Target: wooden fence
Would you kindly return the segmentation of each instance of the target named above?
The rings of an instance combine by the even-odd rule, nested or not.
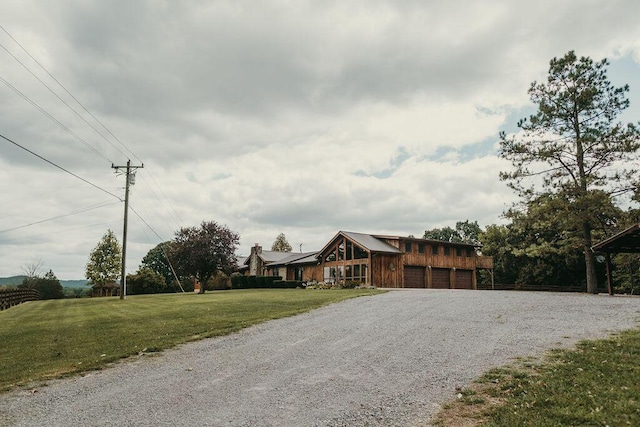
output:
[[[482,290],[511,290],[534,291],[557,292],[586,292],[586,286],[582,285],[570,285],[566,286],[545,284],[545,285],[515,284],[496,284],[492,286],[491,284],[482,284],[478,283],[477,289]],[[607,293],[607,289],[602,287],[598,287],[598,292]]]
[[[27,301],[31,301],[40,299],[40,295],[38,291],[34,289],[19,289],[15,290],[0,290],[0,310],[3,310]]]

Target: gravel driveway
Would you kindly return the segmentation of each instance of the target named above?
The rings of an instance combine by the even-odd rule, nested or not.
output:
[[[191,343],[155,356],[144,356],[86,376],[55,381],[36,391],[18,390],[0,396],[0,425],[35,426],[404,426],[426,425],[440,404],[454,397],[455,387],[465,385],[491,367],[507,363],[516,356],[541,355],[546,348],[569,346],[583,338],[603,337],[612,331],[634,327],[640,317],[640,298],[549,293],[429,290],[403,290],[345,301],[298,316],[268,322],[226,337]]]

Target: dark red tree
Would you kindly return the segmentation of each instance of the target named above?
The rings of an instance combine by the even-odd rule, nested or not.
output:
[[[180,228],[176,233],[173,243],[170,247],[171,253],[170,257],[180,277],[193,276],[201,283],[200,293],[204,293],[206,283],[219,271],[229,274],[236,269],[237,263],[235,254],[239,241],[239,235],[226,227],[219,225],[213,221],[203,221],[199,227]]]

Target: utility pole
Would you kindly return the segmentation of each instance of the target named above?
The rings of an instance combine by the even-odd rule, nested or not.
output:
[[[130,186],[135,184],[135,170],[144,167],[144,165],[138,166],[131,166],[131,161],[128,159],[126,166],[116,166],[112,164],[112,168],[118,172],[122,169],[125,169],[126,180],[125,191],[124,209],[123,234],[122,253],[121,270],[120,293],[120,299],[124,299],[126,296],[126,258],[127,236],[128,214],[129,188]]]

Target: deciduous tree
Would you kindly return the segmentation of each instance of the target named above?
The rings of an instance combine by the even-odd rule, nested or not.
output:
[[[121,248],[112,230],[108,230],[90,254],[89,260],[86,266],[85,276],[91,284],[103,284],[116,281],[120,274],[122,253]]]
[[[175,283],[175,278],[171,269],[168,258],[171,249],[170,247],[172,242],[169,241],[163,242],[157,245],[153,248],[142,258],[139,270],[140,271],[147,268],[156,273],[161,275],[167,285]]]
[[[596,62],[587,57],[578,58],[571,50],[564,57],[551,59],[547,81],[543,83],[533,82],[529,90],[530,99],[537,107],[536,113],[518,122],[519,132],[511,135],[501,132],[501,156],[512,163],[514,169],[500,174],[526,203],[545,194],[559,194],[564,205],[560,212],[566,218],[568,235],[579,238],[586,268],[586,288],[589,293],[597,293],[595,261],[591,248],[593,241],[593,230],[597,227],[599,206],[594,204],[631,190],[637,181],[636,171],[626,166],[637,157],[637,151],[640,146],[640,132],[634,124],[621,124],[616,118],[629,104],[626,94],[629,90],[628,86],[614,87],[607,77],[607,60]]]
[[[199,227],[189,227],[178,230],[171,246],[170,258],[175,263],[174,267],[180,276],[193,276],[201,283],[200,293],[204,293],[206,285],[211,277],[220,271],[230,275],[237,267],[237,262],[235,254],[239,239],[239,235],[231,230],[212,221],[207,222],[203,221]]]

